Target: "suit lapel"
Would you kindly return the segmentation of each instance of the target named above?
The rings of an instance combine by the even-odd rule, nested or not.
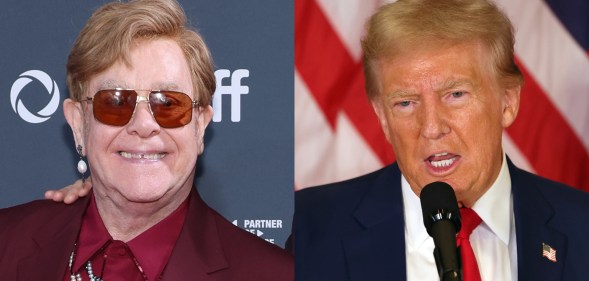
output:
[[[343,239],[343,245],[350,278],[351,281],[372,280],[405,280],[406,273],[403,206],[401,187],[401,175],[396,163],[384,170],[380,177],[375,180],[370,189],[354,214],[355,218],[362,227],[362,231],[353,234]]]
[[[64,206],[61,213],[54,214],[53,219],[49,221],[38,222],[43,225],[32,238],[37,247],[37,251],[33,252],[27,257],[18,262],[18,281],[39,280],[62,280],[68,264],[69,257],[73,249],[79,230],[81,226],[81,222],[85,209],[89,202],[90,196],[79,200],[71,206]]]
[[[514,205],[515,221],[516,229],[518,273],[519,280],[562,280],[562,276],[567,248],[566,237],[556,229],[552,227],[550,221],[554,214],[554,210],[550,204],[545,198],[539,189],[525,172],[517,168],[508,160],[509,169],[512,180],[512,189]],[[544,243],[556,250],[556,262],[551,261],[542,255],[542,244]]]
[[[225,258],[216,223],[210,209],[206,205],[194,189],[191,194],[188,213],[182,230],[169,260],[163,275],[163,280],[214,280],[214,273],[230,266]]]

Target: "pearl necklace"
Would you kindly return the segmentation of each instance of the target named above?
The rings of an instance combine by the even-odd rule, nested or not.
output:
[[[73,281],[82,281],[81,275],[79,272],[75,274],[74,275],[72,267],[73,265],[75,247],[74,248],[74,252],[73,250],[70,256],[69,261],[70,280]],[[98,277],[94,275],[91,263],[91,261],[87,261],[85,268],[88,274],[90,281],[105,281],[100,277]]]

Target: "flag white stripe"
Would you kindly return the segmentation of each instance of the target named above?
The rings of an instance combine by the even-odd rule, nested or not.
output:
[[[334,174],[335,180],[340,181],[360,176],[376,170],[384,166],[380,159],[364,139],[347,116],[342,113],[337,118],[337,129],[334,147],[334,163],[337,172]]]
[[[364,32],[364,23],[380,5],[381,5],[386,1],[374,0],[347,0],[343,6],[341,0],[316,0],[318,4],[327,18],[352,57],[356,61],[360,61],[361,57],[361,51],[360,40]]]
[[[503,137],[503,148],[505,152],[517,167],[533,173],[535,172],[532,166],[524,155],[519,149],[515,142],[511,139],[507,132],[504,132]]]
[[[295,180],[297,189],[353,178],[375,170],[383,166],[379,159],[363,139],[354,126],[344,114],[337,115],[336,124],[337,131],[333,133],[321,110],[316,103],[298,72],[295,72]]]

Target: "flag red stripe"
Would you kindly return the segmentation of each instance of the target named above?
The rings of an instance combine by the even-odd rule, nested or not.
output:
[[[295,5],[295,65],[331,126],[335,129],[335,120],[338,112],[344,100],[343,95],[348,86],[346,82],[351,80],[353,73],[350,67],[353,63],[346,50],[315,1],[311,0],[296,0]]]
[[[379,126],[378,120],[365,96],[362,66],[360,62],[355,62],[316,2],[312,0],[296,0],[295,5],[295,66],[331,125],[335,130],[335,120],[341,107],[355,127],[383,163],[391,163],[394,159],[391,146],[387,143]]]
[[[507,129],[510,136],[520,149],[534,169],[539,175],[589,191],[589,156],[582,143],[567,122],[550,101],[538,84],[521,63],[519,63],[521,69],[524,74],[526,81],[521,93],[521,99],[518,117],[512,126]]]
[[[385,165],[393,162],[395,158],[392,147],[387,141],[381,128],[380,123],[365,93],[364,82],[364,78],[362,65],[356,65],[356,69],[357,73],[354,80],[350,82],[349,94],[344,104],[344,110],[351,121],[359,132]]]

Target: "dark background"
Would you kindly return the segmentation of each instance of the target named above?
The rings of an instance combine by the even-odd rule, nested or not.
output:
[[[205,135],[205,153],[198,160],[198,176],[196,185],[206,201],[229,220],[282,247],[290,231],[293,208],[293,142],[294,138],[293,87],[293,1],[251,1],[225,0],[221,1],[180,1],[190,22],[204,37],[213,55],[216,69],[226,69],[232,72],[238,69],[247,69],[251,75],[240,83],[249,87],[249,93],[241,96],[241,122],[231,122],[231,95],[222,95],[222,121],[211,123]],[[72,44],[88,18],[95,9],[108,1],[46,1],[40,0],[28,1],[4,0],[0,14],[1,57],[0,62],[0,208],[11,206],[42,198],[44,190],[59,188],[71,183],[79,177],[75,167],[78,160],[71,131],[64,119],[61,102],[70,95],[65,84],[65,63]],[[12,108],[10,94],[12,86],[21,74],[30,70],[39,70],[48,74],[57,84],[60,96],[60,106],[47,121],[35,124],[23,120]],[[34,114],[45,107],[52,97],[39,81],[34,79],[18,94],[18,99]],[[244,225],[244,220],[267,220],[281,220],[282,228],[249,228]],[[231,79],[227,78],[220,82],[229,86]]]

